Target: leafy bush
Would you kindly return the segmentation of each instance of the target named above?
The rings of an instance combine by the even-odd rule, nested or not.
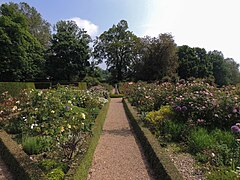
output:
[[[198,128],[200,129],[194,130],[192,131],[189,136],[188,142],[189,150],[194,153],[202,152],[202,151],[210,148],[216,144],[216,142],[214,138],[209,134],[207,130],[203,128]]]
[[[57,162],[55,160],[51,159],[44,159],[46,160],[42,160],[39,164],[39,167],[45,172],[49,172],[53,170],[54,169],[59,168],[65,173],[67,172],[69,168],[68,167],[66,164]]]
[[[98,79],[94,77],[87,76],[83,79],[84,80],[82,81],[87,83],[87,87],[90,87],[99,85],[100,83]]]
[[[0,94],[1,94],[7,91],[10,95],[14,97],[18,97],[22,90],[27,89],[35,89],[35,87],[34,83],[28,82],[0,82]]]
[[[23,150],[28,154],[30,155],[34,154],[38,154],[42,152],[43,152],[49,148],[49,144],[51,143],[47,143],[48,141],[46,140],[50,138],[44,137],[24,137],[22,141]]]
[[[78,84],[78,88],[81,90],[86,90],[87,88],[87,83],[85,82],[79,82]]]
[[[221,169],[214,170],[210,172],[211,173],[207,175],[207,179],[210,180],[235,180],[239,179],[239,177],[235,172],[230,169],[224,168],[219,168]]]
[[[47,174],[48,180],[63,180],[64,179],[64,175],[65,175],[63,171],[61,170],[63,169],[57,168],[54,169],[50,172]]]
[[[34,82],[36,90],[37,89],[48,89],[52,87],[52,83],[50,82]]]
[[[169,141],[178,141],[178,142],[182,140],[186,137],[188,128],[187,127],[187,126],[182,123],[177,122],[170,120],[165,120],[163,124],[162,131],[161,129],[162,134],[165,138],[166,139]]]
[[[186,122],[190,121],[196,125],[206,127],[213,129],[217,127],[221,129],[224,129],[228,127],[237,122],[240,115],[240,104],[239,100],[240,98],[236,91],[234,87],[230,86],[222,88],[221,89],[209,84],[203,80],[195,80],[189,81],[176,83],[176,84],[167,82],[159,84],[135,83],[130,83],[120,84],[120,91],[126,95],[129,99],[132,105],[136,106],[140,112],[147,112],[157,110],[162,106],[166,105],[170,105],[173,109],[175,113],[175,119],[179,121]]]
[[[149,122],[154,126],[160,127],[161,129],[161,125],[164,120],[167,120],[172,119],[172,118],[174,114],[171,107],[169,106],[163,106],[157,111],[152,111],[146,114],[145,120]]]

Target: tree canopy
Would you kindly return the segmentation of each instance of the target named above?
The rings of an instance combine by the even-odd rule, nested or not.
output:
[[[0,55],[0,81],[27,81],[31,80],[31,81],[35,79],[41,75],[44,62],[43,55],[43,47],[39,42],[28,30],[27,20],[24,15],[17,11],[17,6],[15,5],[2,4],[0,8],[0,50],[1,48]]]
[[[144,38],[142,38],[139,53],[139,58],[137,62],[135,64],[136,78],[142,80],[152,81],[153,80],[160,80],[164,77],[167,76],[171,77],[175,75],[178,65],[178,59],[176,51],[176,45],[171,34],[160,34],[157,38],[155,37],[152,38],[148,36]]]
[[[136,55],[134,52],[135,45],[139,40],[136,35],[135,35],[131,32],[128,29],[127,31],[128,27],[127,21],[123,20],[121,20],[117,25],[113,25],[109,30],[102,33],[96,40],[94,44],[94,58],[98,60],[98,63],[105,61],[107,65],[108,70],[111,72],[112,76],[116,81],[120,81],[126,78],[127,77],[130,70],[130,67]]]
[[[59,21],[56,25],[55,29],[56,33],[53,35],[52,44],[48,52],[47,57],[47,63],[48,75],[54,80],[67,80],[69,81],[80,80],[84,78],[86,74],[87,68],[90,64],[88,60],[89,60],[90,56],[90,51],[89,47],[90,37],[84,30],[78,27],[74,21]]]

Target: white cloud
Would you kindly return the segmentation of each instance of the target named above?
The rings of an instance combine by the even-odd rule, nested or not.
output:
[[[92,37],[96,36],[98,33],[98,26],[92,23],[91,21],[82,19],[78,17],[74,17],[69,19],[69,20],[75,21],[78,26],[78,27],[83,28],[87,31],[88,34]]]

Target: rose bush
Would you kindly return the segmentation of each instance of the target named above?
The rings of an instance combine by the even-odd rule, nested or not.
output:
[[[198,125],[205,126],[211,128],[216,127],[223,128],[223,129],[227,128],[236,122],[240,116],[240,109],[239,96],[234,87],[231,86],[222,88],[221,89],[200,80],[196,80],[192,81],[185,81],[187,82],[173,84],[173,83],[150,84],[144,83],[126,83],[121,85],[121,91],[126,94],[130,101],[132,105],[136,106],[140,112],[147,112],[155,110],[159,110],[161,106],[166,105],[170,105],[173,109],[175,113],[175,117],[178,121],[187,122],[187,121]]]
[[[14,99],[7,94],[8,93],[3,94],[4,97],[0,104],[5,106],[1,110],[1,117],[17,113],[17,115],[12,118],[8,122],[4,123],[4,127],[7,129],[13,124],[18,127],[18,133],[21,132],[21,136],[24,139],[31,139],[32,144],[34,144],[34,137],[42,137],[48,140],[48,143],[44,143],[49,147],[43,149],[54,152],[58,152],[63,159],[70,161],[85,140],[87,136],[91,133],[91,129],[94,124],[94,121],[99,111],[108,100],[103,95],[101,92],[95,91],[79,90],[76,88],[59,86],[55,89],[45,90],[37,90],[23,91],[19,99]]]

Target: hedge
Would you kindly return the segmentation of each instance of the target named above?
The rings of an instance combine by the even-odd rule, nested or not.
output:
[[[43,180],[47,178],[44,174],[37,166],[29,157],[19,146],[16,142],[12,140],[10,136],[4,131],[0,129],[0,155],[6,164],[9,168],[12,174],[14,175],[15,179],[22,180]]]
[[[123,99],[123,104],[130,123],[143,149],[145,155],[148,161],[150,166],[154,173],[156,178],[158,179],[169,180],[182,180],[183,178],[173,163],[170,158],[166,153],[160,146],[159,142],[155,137],[141,122],[139,116],[137,112],[130,104],[126,99]]]
[[[35,89],[35,86],[33,82],[0,82],[0,93],[2,93],[8,91],[10,95],[14,96],[12,97],[17,97],[23,89]]]
[[[78,84],[78,88],[81,90],[86,90],[87,88],[87,83],[85,82],[79,82]]]
[[[91,168],[94,153],[100,137],[102,131],[103,125],[105,121],[107,112],[109,107],[110,101],[110,99],[107,100],[109,100],[107,104],[102,108],[95,121],[95,124],[92,131],[93,133],[88,143],[88,147],[86,152],[83,157],[80,157],[77,161],[73,163],[65,177],[66,180],[73,180],[71,179],[78,180],[86,180],[89,172],[90,166]]]
[[[52,83],[50,82],[35,82],[34,85],[35,83],[35,88],[38,89],[48,89],[52,87]]]
[[[126,95],[122,94],[110,94],[110,97],[113,98],[122,98]]]

